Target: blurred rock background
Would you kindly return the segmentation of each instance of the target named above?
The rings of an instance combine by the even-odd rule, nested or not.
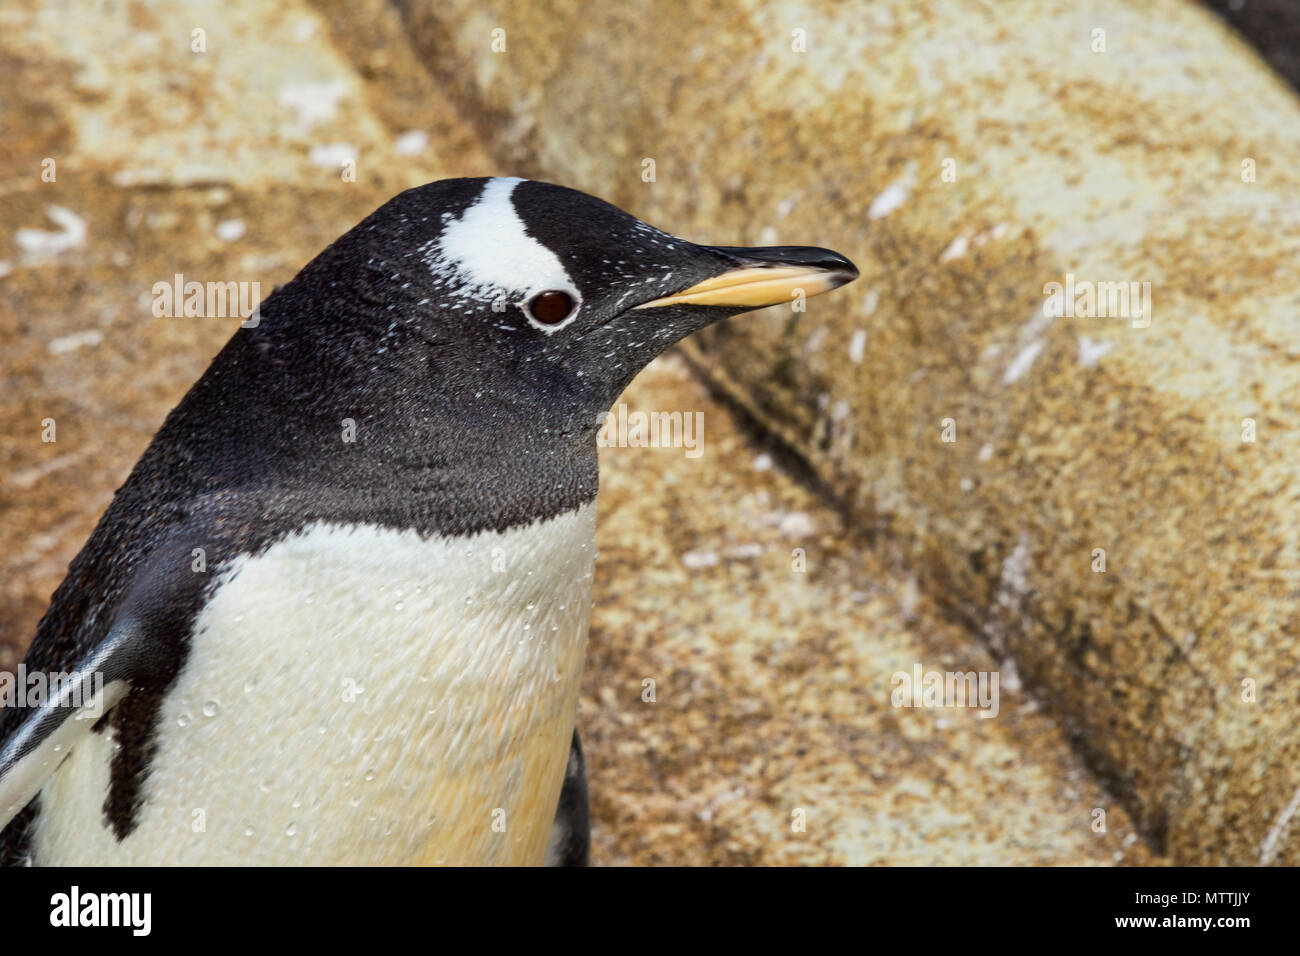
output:
[[[604,449],[595,616],[580,722],[589,758],[596,863],[1007,863],[1298,862],[1296,749],[1297,438],[1300,373],[1294,251],[1300,232],[1295,160],[1300,121],[1294,96],[1208,12],[1188,3],[933,3],[663,6],[398,2],[12,2],[0,14],[0,664],[15,667],[54,586],[157,426],[233,330],[235,320],[153,317],[153,283],[173,279],[282,283],[322,247],[400,189],[444,176],[524,174],[595,192],[673,233],[718,243],[821,243],[849,252],[865,274],[843,294],[735,320],[652,366],[623,397],[631,409],[703,412],[705,449]],[[1087,279],[1153,282],[1151,327],[1104,319],[1043,319],[1042,286],[1069,271]],[[1000,714],[890,707],[891,674],[919,663],[931,671],[1000,671]],[[1256,420],[1257,442],[1240,441],[1244,417]],[[1095,547],[1107,549],[1107,572],[1091,571]],[[57,442],[41,442],[43,420],[56,420]]]

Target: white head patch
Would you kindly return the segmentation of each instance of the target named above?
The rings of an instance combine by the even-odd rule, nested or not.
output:
[[[442,282],[449,297],[491,303],[503,300],[508,305],[522,305],[540,292],[554,290],[566,291],[579,305],[565,322],[546,326],[527,317],[531,325],[549,335],[568,325],[580,311],[581,295],[560,261],[552,251],[527,234],[511,198],[514,189],[523,180],[511,177],[489,179],[478,201],[466,209],[460,218],[447,221],[440,237],[421,250],[430,269]]]

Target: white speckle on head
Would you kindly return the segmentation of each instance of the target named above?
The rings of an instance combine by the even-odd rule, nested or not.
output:
[[[516,178],[495,178],[488,181],[478,201],[467,209],[460,218],[447,222],[442,234],[426,253],[426,261],[434,273],[448,283],[450,296],[492,302],[503,299],[519,306],[541,291],[558,290],[568,292],[579,305],[565,322],[545,326],[529,318],[530,325],[549,335],[569,325],[580,311],[581,294],[554,252],[528,234],[511,198],[514,189],[523,180]]]

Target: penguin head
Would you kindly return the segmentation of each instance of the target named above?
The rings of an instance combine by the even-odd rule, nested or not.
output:
[[[855,279],[859,272],[847,258],[826,249],[810,247],[741,248],[698,245],[661,231],[595,197],[557,185],[511,178],[443,180],[405,191],[370,216],[308,267],[331,286],[361,285],[371,305],[384,304],[390,340],[411,337],[437,346],[442,389],[451,384],[467,397],[515,391],[522,401],[562,405],[569,413],[593,424],[638,372],[675,342],[723,317],[828,291]]]

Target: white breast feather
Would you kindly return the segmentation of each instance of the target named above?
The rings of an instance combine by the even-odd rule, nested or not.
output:
[[[162,706],[158,752],[151,763],[137,829],[120,844],[101,818],[113,742],[111,734],[95,734],[78,746],[43,790],[33,849],[38,864],[303,864],[536,863],[542,860],[568,756],[588,627],[595,504],[522,529],[453,540],[367,526],[313,525],[255,557],[242,556],[221,571],[219,587],[198,618],[189,658]]]

